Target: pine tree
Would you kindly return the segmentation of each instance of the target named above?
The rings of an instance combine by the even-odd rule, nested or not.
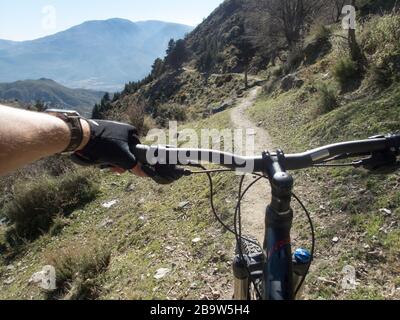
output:
[[[109,93],[105,93],[102,99],[101,100],[100,104],[95,104],[95,105],[92,112],[92,118],[95,119],[104,119],[108,111],[111,110],[112,106],[110,95]]]
[[[154,61],[154,62],[152,66],[152,70],[151,75],[156,78],[157,77],[161,75],[164,71],[164,63],[162,59],[158,58]]]
[[[171,54],[175,47],[175,41],[174,39],[170,39],[169,44],[168,42],[168,47],[166,51],[167,56]]]
[[[212,54],[210,50],[207,50],[206,52],[201,55],[197,62],[197,68],[200,72],[204,72],[207,73],[211,70],[214,63],[214,60]]]
[[[100,105],[96,103],[93,109],[92,114],[92,119],[101,119]]]
[[[175,41],[171,40],[167,52],[166,63],[174,69],[179,69],[185,60],[187,56],[187,52],[186,45],[184,40],[180,39],[181,40]],[[173,47],[171,46],[174,45]]]
[[[102,99],[102,104],[108,104],[106,103],[110,102],[110,96],[108,92],[106,93],[105,93]]]

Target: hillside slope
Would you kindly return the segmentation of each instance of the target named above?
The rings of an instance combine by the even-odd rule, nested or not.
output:
[[[232,287],[231,265],[234,239],[217,224],[209,205],[209,190],[206,177],[199,175],[184,179],[171,186],[159,186],[127,174],[119,176],[103,171],[90,171],[88,175],[100,189],[95,199],[87,200],[70,210],[70,203],[66,200],[66,213],[58,211],[48,231],[29,242],[20,242],[8,222],[0,219],[0,298],[95,299],[211,299],[230,298]],[[174,111],[192,113],[195,120],[180,125],[180,129],[214,129],[260,127],[256,132],[259,149],[279,147],[287,153],[297,152],[330,143],[399,131],[400,107],[400,15],[394,13],[364,17],[356,36],[365,55],[365,65],[358,70],[350,60],[345,33],[339,24],[318,26],[309,33],[294,59],[289,59],[290,51],[266,64],[260,73],[251,77],[250,90],[244,90],[243,74],[230,72],[222,67],[226,61],[235,61],[235,53],[229,53],[229,42],[217,50],[228,55],[207,72],[196,69],[196,60],[202,49],[177,68],[162,68],[140,83],[130,83],[121,95],[109,104],[108,117],[129,120],[129,112],[144,105],[147,112],[164,121],[174,119]],[[309,209],[316,228],[317,249],[314,262],[304,290],[305,299],[400,299],[400,226],[400,172],[374,176],[361,169],[343,168],[314,169],[295,173],[295,192]],[[39,207],[31,205],[45,197],[51,208],[55,192],[47,194],[48,185],[66,197],[64,189],[54,181],[67,179],[72,172],[84,176],[80,169],[72,167],[71,171],[52,178],[37,176],[29,178],[18,172],[19,184],[5,183],[8,194],[2,201],[6,210],[24,200],[24,191],[31,190],[25,200],[29,209]],[[242,15],[244,1],[228,0],[186,39],[192,39],[191,48],[209,33],[219,34],[218,24],[231,21],[236,24],[234,16]],[[223,220],[231,224],[235,205],[238,178],[232,174],[216,174],[214,178],[217,209]],[[245,231],[262,237],[264,195],[260,191],[246,199],[244,212]],[[47,264],[54,264],[62,278],[60,290],[50,295],[29,284],[30,276]],[[296,214],[292,236],[294,247],[310,247],[310,232],[308,221],[299,205],[292,203]],[[356,270],[352,289],[343,287],[347,270]],[[253,107],[250,102],[255,98],[261,84],[264,89]],[[233,108],[239,104],[239,108],[221,112],[221,104]],[[75,184],[68,183],[76,201]]]
[[[43,78],[38,80],[31,80],[19,81],[12,83],[0,83],[0,99],[5,100],[17,100],[20,102],[27,104],[33,104],[39,101],[55,108],[69,109],[76,110],[83,115],[90,117],[95,103],[98,103],[104,94],[104,92],[99,92],[90,90],[78,89],[71,89],[63,86],[52,80]]]
[[[104,21],[89,21],[59,33],[32,41],[16,42],[1,41],[0,46],[0,82],[10,82],[25,79],[49,78],[69,87],[94,89],[104,91],[116,91],[121,89],[126,82],[143,78],[149,71],[155,58],[164,56],[168,41],[172,38],[180,39],[193,28],[188,26],[158,21],[149,21],[136,23],[122,19],[111,19]]]
[[[191,120],[202,118],[211,109],[217,109],[227,101],[228,105],[232,106],[232,100],[242,97],[245,86],[243,72],[245,68],[244,63],[237,58],[238,51],[234,44],[236,37],[250,34],[255,31],[248,27],[243,30],[239,28],[252,19],[255,12],[257,1],[233,0],[227,0],[212,12],[206,19],[184,38],[183,42],[177,43],[168,49],[168,53],[165,59],[156,61],[150,74],[141,81],[127,83],[125,88],[111,106],[104,108],[103,117],[120,120],[126,120],[129,113],[139,105],[144,104],[146,112],[156,119],[162,116],[163,110],[174,104],[180,105],[185,111]],[[266,66],[264,59],[255,58],[251,64],[252,75]],[[257,49],[257,56],[261,55],[262,51]],[[184,52],[176,53],[180,47]],[[254,80],[249,85],[254,86]]]
[[[361,169],[343,168],[310,169],[296,174],[296,191],[310,208],[316,225],[317,253],[305,296],[314,299],[400,299],[400,250],[400,171],[385,175],[373,175]],[[368,70],[356,87],[343,89],[334,78],[335,71],[343,58],[342,43],[336,39],[341,30],[336,28],[329,38],[333,49],[310,66],[304,62],[296,72],[296,77],[305,82],[301,87],[283,90],[281,84],[282,78],[271,70],[269,83],[265,86],[264,94],[255,106],[249,110],[247,116],[268,131],[279,146],[287,153],[295,153],[332,143],[367,138],[371,136],[400,132],[400,85],[399,81],[385,82],[392,76],[398,79],[400,65],[392,65],[392,71],[388,72],[383,83],[377,79],[373,66],[379,64],[379,59],[398,59],[400,34],[388,32],[384,30],[400,30],[400,18],[398,14],[372,17],[365,22],[359,35],[361,44],[369,64]],[[347,291],[342,285],[344,267],[356,270],[356,288]],[[305,242],[310,237],[306,220],[301,217],[299,211],[296,226]],[[367,51],[366,46],[371,46],[372,41],[374,49]]]
[[[56,298],[79,299],[218,299],[232,289],[230,280],[233,237],[221,228],[210,210],[208,181],[206,176],[201,175],[185,178],[170,186],[159,186],[149,180],[134,177],[130,174],[118,175],[93,170],[89,173],[101,190],[95,200],[82,206],[59,220],[52,230],[34,241],[9,251],[6,240],[6,227],[0,222],[0,299],[52,299]],[[230,173],[214,176],[215,189],[219,192],[214,196],[218,213],[226,223],[231,224],[235,201],[236,188],[239,178]],[[29,283],[32,274],[39,271],[49,263],[57,266],[59,273],[70,274],[69,283],[61,286],[62,291],[50,296]],[[206,128],[224,129],[230,126],[229,113],[225,112],[205,121],[187,124],[187,128],[201,129]],[[97,271],[89,275],[77,273],[86,265],[92,266]],[[34,180],[45,182],[46,178],[36,176],[27,187],[35,186]],[[99,267],[102,259],[106,254],[108,258],[105,269]],[[164,276],[156,278],[159,270],[164,271]],[[74,167],[73,171],[81,170]]]

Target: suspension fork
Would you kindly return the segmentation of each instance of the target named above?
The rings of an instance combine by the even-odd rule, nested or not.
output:
[[[272,198],[270,205],[267,207],[265,220],[266,226],[266,231],[264,239],[264,249],[267,259],[264,269],[264,273],[263,277],[264,283],[264,297],[268,300],[294,300],[293,275],[291,240],[290,234],[293,222],[293,211],[291,207],[292,192],[294,183],[293,177],[286,171],[283,164],[284,156],[282,151],[278,150],[277,155],[272,156],[269,152],[263,152],[264,170],[264,174],[269,178],[271,186]]]

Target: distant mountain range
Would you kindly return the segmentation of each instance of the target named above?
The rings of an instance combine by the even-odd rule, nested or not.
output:
[[[104,93],[90,90],[78,89],[72,89],[65,87],[50,79],[40,79],[38,80],[31,80],[19,81],[11,83],[0,83],[0,99],[5,101],[10,100],[17,100],[24,103],[34,103],[37,101],[41,101],[57,108],[77,110],[84,116],[91,116],[94,104],[99,102]]]
[[[186,33],[190,32],[193,28],[185,25],[156,21],[133,22],[122,19],[112,19],[101,21],[89,21],[56,34],[35,40],[19,42],[0,40],[0,82],[10,82],[27,79],[49,78],[69,87],[92,89],[113,92],[121,89],[126,82],[133,81],[141,79],[149,73],[152,64],[157,57],[163,57],[169,40],[183,38]]]

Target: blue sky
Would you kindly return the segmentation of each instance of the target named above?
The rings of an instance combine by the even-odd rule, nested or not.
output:
[[[34,39],[61,31],[88,20],[101,20],[115,17],[128,19],[133,21],[150,20],[160,20],[181,23],[196,26],[215,9],[224,0],[82,0],[78,1],[64,0],[0,0],[0,39],[17,40],[17,41]]]

